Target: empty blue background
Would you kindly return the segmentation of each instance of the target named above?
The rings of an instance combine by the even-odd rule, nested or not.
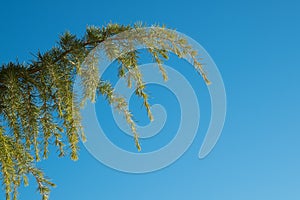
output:
[[[74,162],[67,158],[57,159],[54,151],[49,159],[39,164],[58,186],[52,190],[51,199],[56,200],[109,199],[124,199],[159,200],[168,199],[179,200],[183,199],[230,200],[300,199],[300,96],[299,92],[300,78],[300,36],[300,2],[295,0],[280,1],[276,0],[261,0],[195,1],[133,1],[57,1],[13,1],[0,1],[0,63],[6,63],[17,59],[21,62],[34,58],[29,54],[50,49],[58,39],[58,35],[67,30],[82,36],[87,25],[103,25],[110,21],[125,24],[141,21],[150,25],[155,23],[164,24],[188,35],[198,41],[210,54],[216,63],[223,77],[227,93],[228,107],[226,122],[221,138],[212,152],[204,160],[199,160],[197,156],[209,119],[209,98],[204,84],[200,77],[187,68],[187,77],[199,93],[198,96],[201,101],[201,115],[202,119],[198,135],[191,147],[179,160],[169,167],[153,173],[137,175],[119,172],[105,166],[92,157],[81,144],[80,161]],[[35,184],[32,179],[29,187],[21,189],[20,200],[40,199],[35,190]],[[131,105],[137,119],[144,119],[146,114],[137,110]],[[134,145],[125,141],[112,138],[124,146]],[[112,120],[104,118],[102,122],[109,125]],[[110,107],[102,105],[108,116]],[[118,133],[118,129],[112,127],[112,134]],[[157,140],[158,147],[160,142],[165,143],[165,140]],[[162,103],[167,103],[166,99],[161,99]],[[0,199],[5,199],[2,191]],[[154,100],[160,102],[159,96]],[[177,122],[176,116],[173,120],[173,123]],[[171,100],[176,105],[172,95]],[[174,61],[173,66],[178,67]]]

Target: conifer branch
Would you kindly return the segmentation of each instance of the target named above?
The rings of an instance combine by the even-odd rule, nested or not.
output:
[[[88,27],[84,36],[80,38],[67,32],[61,36],[57,45],[45,53],[37,53],[36,58],[28,64],[12,63],[3,64],[0,68],[0,166],[2,182],[6,196],[6,200],[17,199],[18,188],[21,184],[28,185],[27,176],[32,174],[38,185],[38,190],[44,200],[49,199],[50,189],[54,185],[36,165],[37,161],[48,158],[50,144],[54,145],[61,156],[69,155],[72,160],[78,160],[79,138],[85,138],[79,112],[80,106],[86,100],[96,101],[97,95],[104,95],[109,103],[117,110],[122,113],[134,136],[134,142],[139,152],[141,148],[135,122],[129,109],[127,100],[115,92],[113,87],[108,80],[103,80],[97,76],[97,58],[89,58],[88,55],[93,54],[99,44],[103,44],[108,58],[115,59],[121,64],[117,75],[127,81],[128,87],[134,87],[136,96],[142,98],[149,119],[153,120],[148,95],[145,91],[146,85],[139,67],[139,53],[135,48],[138,44],[145,47],[158,65],[164,80],[167,80],[167,74],[162,64],[168,57],[168,52],[172,52],[179,57],[189,57],[193,60],[195,68],[209,85],[208,80],[195,50],[190,46],[186,40],[168,29],[156,27],[148,29],[143,29],[143,25],[126,26],[115,24],[109,24],[103,28],[93,27]],[[80,103],[73,92],[74,78],[78,75],[83,79],[84,97]]]

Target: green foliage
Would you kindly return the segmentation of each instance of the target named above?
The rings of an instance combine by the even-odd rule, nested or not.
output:
[[[61,36],[57,45],[50,50],[44,53],[39,52],[30,64],[10,63],[2,65],[0,70],[0,164],[2,180],[6,195],[6,199],[17,199],[17,189],[21,184],[28,185],[28,175],[32,175],[38,184],[38,190],[44,200],[48,199],[50,190],[54,185],[35,164],[42,158],[46,159],[49,153],[48,148],[50,144],[56,146],[60,156],[70,155],[72,160],[78,160],[78,146],[79,138],[85,139],[79,112],[80,106],[87,100],[96,101],[96,95],[104,95],[109,103],[117,110],[123,114],[134,135],[134,140],[137,150],[141,150],[135,123],[129,110],[126,99],[115,93],[114,88],[107,80],[100,80],[97,71],[97,63],[99,59],[97,56],[87,56],[96,54],[98,44],[102,44],[108,57],[112,59],[116,58],[120,64],[118,76],[127,80],[128,87],[134,87],[136,95],[142,98],[150,120],[153,120],[142,74],[138,66],[139,52],[134,48],[139,45],[145,46],[153,59],[158,65],[164,79],[167,80],[167,74],[162,65],[163,61],[168,58],[168,52],[172,52],[181,57],[189,56],[193,60],[195,68],[203,77],[205,81],[209,83],[203,70],[196,52],[185,40],[174,32],[164,28],[142,29],[143,25],[126,26],[115,24],[109,24],[105,27],[99,28],[94,26],[88,27],[84,36],[79,38],[68,32]],[[82,85],[84,89],[84,98],[79,101],[73,94],[73,83],[76,75],[80,75],[83,81]]]

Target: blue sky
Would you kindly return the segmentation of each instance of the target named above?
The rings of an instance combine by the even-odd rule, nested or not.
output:
[[[136,175],[115,171],[98,162],[81,144],[80,159],[76,163],[66,158],[59,160],[53,152],[49,159],[40,164],[58,186],[52,190],[51,199],[59,200],[70,199],[76,200],[89,199],[128,199],[157,200],[170,199],[174,200],[189,199],[194,200],[203,199],[208,200],[299,199],[300,171],[300,95],[299,91],[300,59],[300,26],[300,2],[295,0],[280,1],[276,0],[230,1],[144,1],[51,1],[11,1],[1,2],[0,11],[0,63],[5,63],[12,60],[27,61],[31,59],[30,52],[44,51],[52,47],[58,39],[58,35],[67,30],[82,36],[87,25],[102,25],[110,21],[125,24],[142,21],[150,25],[154,23],[164,24],[188,35],[198,41],[210,54],[219,68],[225,84],[228,102],[226,123],[220,140],[209,156],[200,161],[197,156],[209,121],[209,97],[203,81],[188,68],[184,72],[195,88],[201,105],[201,120],[198,134],[189,150],[174,164],[162,170],[152,173]],[[161,140],[156,139],[153,144],[159,147],[172,137],[172,130],[176,126],[176,110],[169,109],[170,114],[175,116],[167,123],[175,125],[167,127]],[[35,192],[33,179],[29,187],[21,190],[20,199],[39,199]],[[137,117],[142,123],[145,118],[144,113],[139,111],[140,105],[130,105]],[[113,135],[110,138],[121,146],[128,146],[132,144]],[[101,121],[113,132],[119,134],[108,117]],[[151,102],[161,102],[168,108],[168,101],[157,97]],[[153,95],[162,93],[161,88],[153,87]],[[171,105],[176,105],[174,97],[166,92],[170,97]],[[105,112],[109,116],[109,108],[101,104]],[[169,63],[176,68],[179,61]]]

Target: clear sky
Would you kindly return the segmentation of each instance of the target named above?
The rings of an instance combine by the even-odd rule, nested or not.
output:
[[[50,199],[57,200],[103,199],[108,200],[122,199],[161,200],[169,199],[176,200],[186,199],[193,200],[203,199],[208,200],[263,200],[267,199],[278,200],[289,200],[300,199],[299,187],[300,183],[300,96],[299,88],[300,82],[300,11],[300,2],[296,0],[263,0],[193,1],[136,1],[132,0],[124,1],[57,1],[19,1],[1,1],[0,12],[0,64],[17,59],[21,62],[31,60],[31,53],[47,50],[53,46],[61,33],[67,30],[82,36],[87,25],[102,25],[110,21],[125,24],[141,21],[150,25],[154,23],[164,24],[188,35],[198,41],[210,54],[216,63],[222,75],[226,88],[228,105],[226,122],[221,138],[212,152],[204,160],[199,160],[197,155],[209,122],[209,99],[207,90],[201,78],[187,68],[187,77],[195,88],[201,105],[201,120],[198,134],[191,147],[177,162],[166,168],[156,172],[145,174],[128,174],[111,169],[97,161],[81,144],[80,159],[76,163],[66,158],[58,160],[54,151],[49,159],[39,164],[58,186],[52,190]],[[145,146],[151,150],[164,145],[172,136],[172,130],[177,127],[176,109],[168,108],[168,101],[174,101],[171,105],[176,105],[173,95],[153,85],[153,102],[165,104],[171,118],[166,124],[168,129],[154,138],[153,147],[144,141]],[[120,138],[124,137],[112,125],[107,105],[101,104],[108,117],[98,116],[111,132],[110,138],[118,144],[134,150],[133,144]],[[35,191],[35,181],[31,180],[30,187],[21,190],[20,200],[39,199]],[[137,119],[143,121],[145,113],[139,111],[140,105],[131,105]],[[159,99],[159,94],[166,94],[171,100]],[[178,67],[179,63],[170,61],[170,66]],[[0,199],[4,199],[3,193]]]

